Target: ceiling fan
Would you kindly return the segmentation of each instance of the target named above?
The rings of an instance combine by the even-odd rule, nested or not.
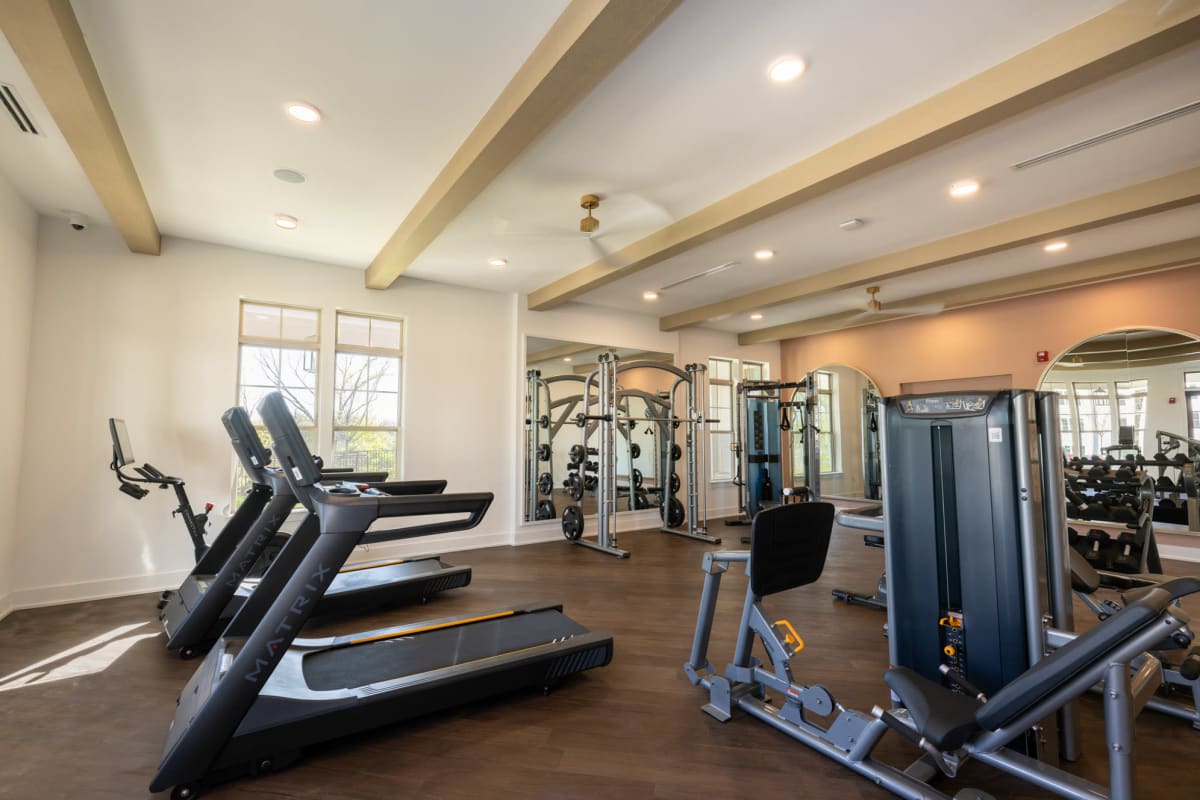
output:
[[[544,225],[529,227],[515,227],[509,219],[498,219],[493,230],[497,236],[521,238],[575,240],[585,239],[598,257],[613,266],[618,266],[610,249],[604,246],[603,238],[635,226],[654,231],[673,221],[673,217],[662,207],[635,194],[604,195],[596,193],[587,193],[580,198],[579,205],[587,214],[580,219],[577,231]],[[602,201],[614,203],[624,214],[615,227],[601,230],[601,219],[594,215]]]
[[[865,287],[869,297],[866,309],[850,319],[856,321],[885,313],[890,314],[912,316],[937,314],[944,310],[945,306],[941,303],[909,306],[888,306],[886,309],[877,296],[881,289],[880,285]]]

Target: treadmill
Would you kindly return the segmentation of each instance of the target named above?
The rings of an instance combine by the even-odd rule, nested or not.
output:
[[[298,501],[281,469],[268,467],[272,455],[263,445],[245,409],[237,405],[225,412],[222,420],[241,463],[253,483],[247,497],[209,551],[175,591],[165,593],[158,615],[168,635],[167,648],[178,651],[181,657],[190,658],[205,652],[219,637],[262,579],[251,576],[266,547],[280,538],[279,529]],[[470,584],[471,568],[444,563],[437,554],[364,562],[341,568],[313,615],[326,616],[360,613],[375,608],[426,600],[440,592]],[[371,483],[387,495],[440,494],[446,486],[446,480]],[[387,474],[321,470],[314,459],[314,467],[323,478],[355,483],[381,480]],[[317,530],[319,520],[309,512],[299,527]]]
[[[299,500],[319,518],[319,526],[303,526],[289,541],[256,590],[203,661],[181,693],[160,766],[149,787],[152,793],[172,788],[174,800],[193,800],[204,787],[225,779],[280,768],[295,759],[305,747],[525,687],[547,688],[568,675],[611,662],[612,636],[587,629],[563,615],[560,604],[523,605],[331,638],[299,640],[295,638],[355,546],[367,536],[378,542],[473,528],[482,520],[493,499],[492,493],[395,496],[347,483],[324,483],[281,394],[273,391],[258,407],[273,437],[280,464]],[[380,518],[450,515],[457,517],[364,534]]]

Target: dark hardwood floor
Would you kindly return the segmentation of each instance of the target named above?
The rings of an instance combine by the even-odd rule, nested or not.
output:
[[[563,542],[453,553],[446,560],[474,566],[473,584],[418,607],[405,608],[318,628],[327,635],[541,599],[561,600],[568,615],[592,629],[608,629],[616,638],[613,664],[571,679],[547,697],[535,692],[512,695],[316,748],[297,764],[273,775],[236,781],[205,792],[211,798],[583,798],[742,798],[746,797],[883,798],[891,795],[744,714],[722,725],[700,711],[705,692],[688,684],[680,668],[688,655],[702,580],[701,558],[711,546],[656,532],[621,535],[634,556],[625,562]],[[177,694],[197,664],[167,655],[154,612],[154,597],[145,595],[13,613],[0,625],[0,798],[142,798],[159,759]],[[864,548],[855,531],[836,535],[824,576],[818,584],[767,600],[770,611],[791,620],[808,645],[792,662],[798,681],[826,684],[842,704],[864,710],[888,700],[881,676],[887,663],[882,612],[835,603],[829,591],[837,586],[870,591],[882,566],[882,550]],[[1181,721],[1146,712],[1139,718],[1136,756],[1139,799],[1193,797],[1200,782],[1200,733]],[[727,576],[710,655],[720,669],[730,653],[746,579],[733,571]],[[1083,705],[1085,756],[1070,769],[1104,783],[1106,768],[1099,701],[1088,697]],[[1034,798],[1050,796],[981,765],[971,763],[951,786],[978,786],[998,797]],[[890,735],[877,753],[899,765],[916,758],[916,749]],[[732,548],[748,529],[711,525]],[[1169,571],[1182,575],[1198,565],[1169,564]],[[112,638],[63,654],[106,634]],[[1077,619],[1091,623],[1080,605]]]

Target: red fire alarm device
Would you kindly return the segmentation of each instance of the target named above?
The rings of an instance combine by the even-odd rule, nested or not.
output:
[[[1036,354],[1036,359],[1037,363],[1045,363],[1049,361],[1049,355],[1048,351],[1044,350],[1039,350]]]
[[[1176,402],[1176,397],[1173,397],[1173,396],[1168,398],[1168,404],[1175,404]]]

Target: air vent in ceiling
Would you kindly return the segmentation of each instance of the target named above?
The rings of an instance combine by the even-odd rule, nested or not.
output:
[[[729,261],[695,274],[661,287],[660,291],[666,291],[691,281],[711,276],[735,267],[741,264],[737,261]]]
[[[1076,152],[1184,115],[1200,109],[1200,99],[1141,120],[1056,149],[1012,165],[1013,169],[1024,169]]]
[[[37,135],[39,131],[29,114],[19,100],[14,87],[6,83],[0,82],[0,101],[16,125],[22,132]]]

